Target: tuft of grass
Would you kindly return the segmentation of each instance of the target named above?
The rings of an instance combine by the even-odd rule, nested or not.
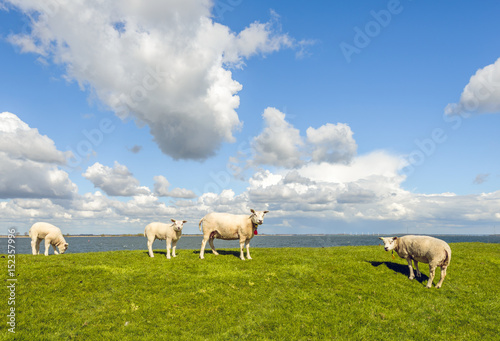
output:
[[[149,258],[146,251],[120,251],[48,256],[16,255],[17,288],[16,295],[16,340],[103,340],[167,339],[184,340],[222,340],[245,339],[274,340],[308,340],[331,339],[368,340],[400,339],[404,340],[427,339],[463,340],[468,339],[497,339],[500,332],[500,277],[500,244],[458,243],[450,245],[453,253],[447,277],[441,289],[425,289],[429,267],[421,263],[422,278],[409,281],[406,260],[394,259],[380,247],[370,246],[319,248],[253,248],[253,260],[240,261],[238,250],[221,250],[219,257],[207,252],[205,261],[199,259],[197,250],[177,250],[178,257],[167,260],[164,252],[156,251],[155,258]],[[2,339],[9,337],[6,324],[2,323]],[[6,298],[1,310],[5,320],[7,305]],[[441,273],[437,269],[435,285]]]

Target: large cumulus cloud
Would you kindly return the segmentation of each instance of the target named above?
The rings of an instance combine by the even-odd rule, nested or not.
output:
[[[20,47],[21,51],[39,54],[42,60],[64,65],[66,78],[78,82],[82,89],[87,89],[122,118],[131,117],[139,123],[148,125],[155,141],[164,153],[176,159],[190,159],[203,160],[215,153],[223,141],[234,142],[233,132],[242,126],[236,111],[239,105],[238,93],[243,86],[232,78],[231,68],[244,66],[244,60],[255,54],[266,54],[295,44],[294,40],[280,32],[276,24],[277,16],[273,14],[268,23],[255,22],[239,33],[232,32],[229,28],[213,21],[211,16],[212,2],[195,0],[155,0],[139,2],[134,0],[127,0],[118,2],[93,0],[83,2],[62,0],[34,1],[12,0],[5,2],[30,16],[31,32],[10,35],[9,41]]]

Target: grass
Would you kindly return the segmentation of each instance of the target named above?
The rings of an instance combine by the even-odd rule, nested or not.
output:
[[[440,339],[449,340],[497,340],[500,332],[500,244],[458,243],[450,245],[454,253],[442,289],[425,289],[429,267],[422,263],[422,279],[409,281],[406,262],[398,258],[394,259],[380,247],[368,246],[321,248],[253,248],[253,260],[241,261],[237,250],[224,250],[217,257],[207,251],[205,260],[199,260],[197,250],[177,250],[178,257],[167,261],[164,251],[155,251],[155,258],[150,259],[145,251],[120,251],[49,256],[16,255],[17,290],[16,295],[16,340],[149,340],[158,339],[181,340],[316,340],[320,339],[377,340],[393,339],[404,340]],[[7,304],[3,303],[1,313],[3,319],[0,339],[10,339],[6,324]],[[441,273],[437,270],[435,285]],[[5,303],[8,294],[4,288]]]

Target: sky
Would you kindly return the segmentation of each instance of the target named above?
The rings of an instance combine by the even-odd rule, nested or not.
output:
[[[198,220],[211,211],[250,215],[250,209],[269,211],[259,233],[278,234],[324,234],[347,233],[489,234],[500,231],[500,29],[498,1],[335,1],[161,0],[139,1],[0,0],[0,225],[6,230],[14,226],[23,235],[36,221],[50,222],[70,234],[101,234],[142,233],[147,224],[154,221],[187,220],[183,233],[199,233]]]

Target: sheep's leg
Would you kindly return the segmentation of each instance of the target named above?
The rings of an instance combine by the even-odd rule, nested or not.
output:
[[[176,257],[176,245],[178,240],[173,240],[172,243],[172,256],[175,257]]]
[[[209,243],[212,251],[214,255],[219,255],[217,251],[215,250],[214,243],[214,238],[209,238]]]
[[[204,253],[207,240],[208,242],[209,237],[208,235],[204,235],[204,237],[202,241],[200,252],[200,259],[204,259]]]
[[[415,278],[414,271],[413,273],[412,261],[411,259],[407,259],[408,263],[409,271],[410,272],[409,279],[412,280]]]
[[[48,240],[48,238],[46,238],[45,241],[45,253],[44,251],[45,256],[48,256],[49,255],[49,251],[50,243]]]
[[[57,249],[57,246],[53,244],[51,244],[53,249],[54,249],[54,254],[56,255],[60,254],[59,253]]]
[[[38,253],[38,247],[39,241],[38,243],[38,238],[34,239],[32,239],[31,243],[32,249],[32,253],[33,255],[37,255]]]
[[[171,259],[171,246],[172,240],[171,238],[167,238],[166,241],[166,245],[167,253],[166,255],[167,259]]]
[[[249,246],[249,244],[250,240],[246,240],[245,243],[247,254],[247,259],[252,259],[250,255]]]
[[[245,240],[244,239],[240,239],[240,258],[241,260],[245,260],[243,249],[245,244]]]
[[[441,287],[444,280],[446,276],[446,272],[447,266],[442,266],[441,269],[441,276],[439,282],[437,283],[436,288],[440,288]]]
[[[152,240],[148,238],[148,240],[147,244],[149,256],[153,258],[154,256],[153,252],[152,247],[154,240],[154,239]]]
[[[429,265],[429,279],[426,288],[430,288],[432,287],[433,279],[434,279],[436,266],[433,265]]]
[[[36,245],[36,254],[38,255],[40,252],[40,244],[43,239],[37,238]]]
[[[418,262],[417,260],[414,260],[414,264],[416,269],[416,275],[417,277],[421,277],[421,272],[419,271]]]

